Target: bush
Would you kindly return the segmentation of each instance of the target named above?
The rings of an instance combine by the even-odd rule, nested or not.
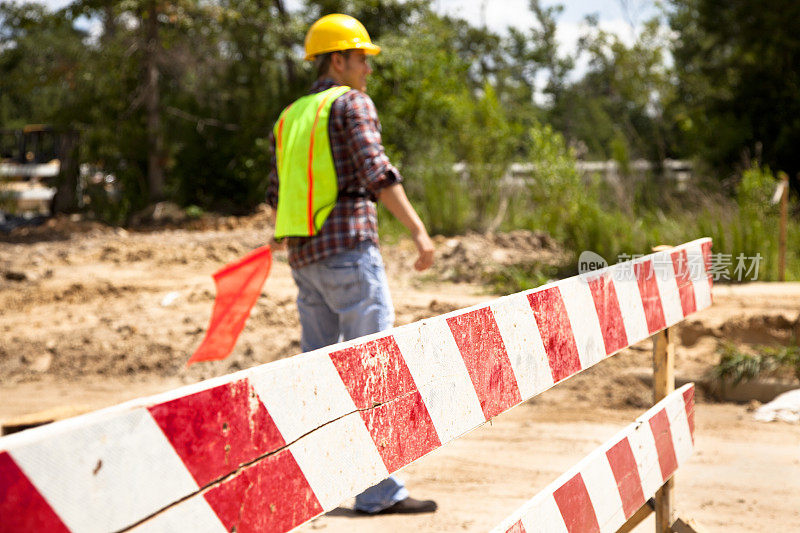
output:
[[[734,345],[726,342],[719,348],[720,362],[713,370],[713,375],[720,380],[730,380],[735,384],[762,376],[779,377],[793,376],[796,380],[800,380],[800,347],[796,346],[780,347],[773,347],[759,346],[756,353],[752,354],[743,352]]]
[[[763,167],[756,163],[744,172],[738,185],[734,199],[718,198],[697,216],[688,222],[699,229],[700,234],[710,236],[714,241],[713,254],[723,254],[731,264],[731,281],[736,281],[735,269],[740,257],[747,260],[748,266],[753,262],[747,258],[761,257],[758,274],[758,280],[775,280],[779,279],[778,266],[778,258],[779,206],[771,204],[771,198],[777,185],[777,181],[768,167]],[[800,226],[791,217],[788,224],[786,280],[800,280],[800,257],[796,254],[800,247]]]

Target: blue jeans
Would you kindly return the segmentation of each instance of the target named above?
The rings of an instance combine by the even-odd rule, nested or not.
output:
[[[354,248],[292,271],[298,290],[297,305],[302,329],[301,340],[301,350],[306,352],[324,347],[337,342],[349,340],[391,328],[394,322],[394,313],[382,259],[377,246],[370,242],[362,242]],[[408,497],[408,492],[402,481],[393,475],[356,496],[355,509],[370,513],[378,512]]]

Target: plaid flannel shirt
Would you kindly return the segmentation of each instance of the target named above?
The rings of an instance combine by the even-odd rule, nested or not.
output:
[[[292,268],[299,268],[355,247],[360,241],[370,241],[378,244],[376,200],[380,189],[402,181],[402,176],[390,162],[384,151],[380,131],[381,127],[374,104],[369,96],[359,90],[350,90],[335,100],[332,106],[329,119],[329,134],[334,164],[337,176],[339,196],[336,204],[317,234],[312,237],[287,237],[289,263]],[[270,143],[272,153],[266,198],[267,204],[277,209],[279,185],[275,152],[275,138],[271,132]],[[310,95],[337,85],[330,78],[315,81],[310,90]]]

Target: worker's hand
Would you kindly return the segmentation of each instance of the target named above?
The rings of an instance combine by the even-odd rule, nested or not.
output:
[[[424,271],[432,266],[434,259],[434,253],[435,249],[432,241],[426,231],[424,230],[413,236],[416,245],[418,250],[418,257],[413,267],[418,271]]]
[[[433,264],[434,254],[434,246],[423,223],[410,203],[401,184],[396,183],[380,189],[378,198],[386,207],[411,233],[419,254],[414,266],[417,271],[423,271],[429,268]]]

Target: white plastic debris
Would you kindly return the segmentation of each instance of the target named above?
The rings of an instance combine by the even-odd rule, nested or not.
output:
[[[770,402],[759,407],[754,414],[754,419],[758,421],[767,422],[777,421],[776,420],[793,423],[800,423],[800,389],[796,389],[781,394]]]
[[[172,305],[180,296],[180,292],[176,291],[173,291],[166,294],[161,301],[160,306],[166,307]]]

